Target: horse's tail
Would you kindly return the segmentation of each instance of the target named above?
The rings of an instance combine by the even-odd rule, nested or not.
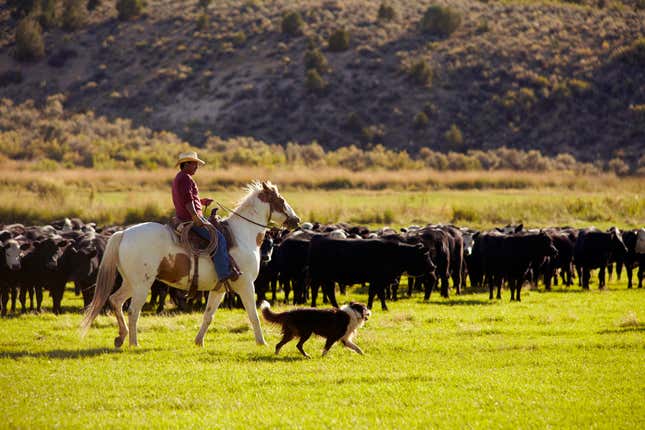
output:
[[[269,302],[265,301],[263,301],[260,307],[263,316],[266,321],[273,323],[282,323],[282,314],[278,313],[275,313],[271,311]]]
[[[92,323],[101,311],[105,304],[113,288],[116,278],[116,272],[119,253],[119,249],[123,236],[123,230],[113,234],[108,241],[106,247],[99,269],[93,299],[86,309],[84,318],[81,324],[81,336],[85,335]]]

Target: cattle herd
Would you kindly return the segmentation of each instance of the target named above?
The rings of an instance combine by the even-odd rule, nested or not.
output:
[[[448,297],[452,288],[457,295],[466,287],[488,288],[491,300],[495,295],[500,300],[502,285],[507,284],[511,300],[520,300],[522,286],[528,282],[535,286],[541,281],[547,291],[560,278],[564,285],[571,286],[576,278],[583,288],[589,289],[591,270],[598,269],[598,287],[604,288],[606,270],[611,277],[614,266],[618,277],[625,267],[628,281],[628,288],[632,288],[632,272],[638,266],[638,287],[641,288],[645,266],[645,229],[623,230],[614,227],[606,231],[590,228],[557,227],[535,230],[518,225],[483,231],[449,225],[410,226],[397,231],[387,227],[374,231],[365,227],[342,224],[328,225],[305,223],[293,231],[274,228],[267,233],[261,246],[261,270],[256,282],[258,304],[270,294],[273,301],[277,300],[277,291],[282,290],[285,303],[316,305],[318,291],[322,292],[323,301],[337,307],[336,288],[343,292],[347,286],[361,284],[367,289],[369,308],[377,297],[383,309],[387,309],[386,300],[396,300],[401,276],[408,275],[408,297],[419,289],[427,300],[436,288],[443,297]],[[54,314],[62,312],[61,302],[68,282],[74,282],[74,293],[82,296],[86,306],[91,301],[98,268],[109,236],[125,227],[120,226],[102,227],[76,219],[65,218],[44,226],[0,225],[0,287],[2,316],[16,312],[16,299],[20,300],[21,312],[41,311],[43,291],[48,290],[52,298]],[[201,303],[202,297],[188,302],[182,293],[156,280],[149,303],[162,311],[168,293],[178,310],[189,310]],[[235,304],[235,297],[229,297],[229,303]]]

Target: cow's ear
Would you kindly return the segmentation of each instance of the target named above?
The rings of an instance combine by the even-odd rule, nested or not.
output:
[[[521,232],[523,229],[523,223],[520,223],[516,228],[515,230],[516,234],[517,232]]]
[[[24,251],[25,250],[30,248],[31,246],[31,244],[29,243],[23,243],[20,247],[20,249]]]

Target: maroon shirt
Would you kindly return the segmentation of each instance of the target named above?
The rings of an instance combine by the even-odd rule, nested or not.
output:
[[[185,207],[188,202],[192,201],[198,215],[202,215],[202,204],[200,200],[197,185],[190,175],[182,171],[180,171],[175,177],[172,184],[172,195],[177,217],[182,221],[191,221],[191,215]]]

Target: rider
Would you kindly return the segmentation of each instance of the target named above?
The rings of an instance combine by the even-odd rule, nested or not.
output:
[[[199,166],[206,163],[199,159],[196,152],[187,152],[179,154],[179,159],[176,164],[180,169],[172,182],[172,196],[177,218],[182,222],[193,221],[192,230],[206,240],[210,240],[209,232],[203,225],[210,224],[203,214],[202,209],[207,207],[214,201],[209,198],[200,199],[197,186],[192,177],[196,172]],[[213,256],[213,260],[218,278],[220,282],[235,281],[241,273],[231,266],[225,236],[217,229],[218,241],[217,250]]]

